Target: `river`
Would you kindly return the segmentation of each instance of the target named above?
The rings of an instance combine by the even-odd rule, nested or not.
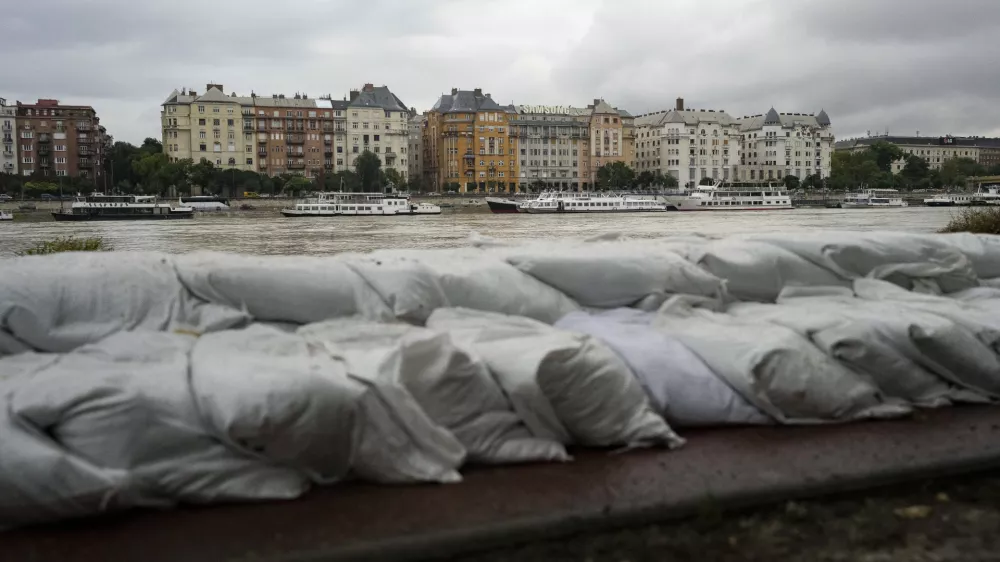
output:
[[[453,247],[463,245],[471,232],[506,239],[577,237],[619,232],[639,237],[699,233],[715,235],[820,229],[839,230],[889,230],[931,233],[943,227],[956,212],[955,208],[910,207],[895,209],[827,209],[805,208],[784,211],[615,214],[544,215],[469,213],[447,213],[437,216],[359,218],[283,218],[279,214],[229,215],[201,215],[192,220],[70,223],[64,222],[0,222],[0,256],[8,256],[37,242],[63,236],[102,237],[117,250],[152,250],[178,253],[205,250],[266,254],[326,254],[387,248]]]

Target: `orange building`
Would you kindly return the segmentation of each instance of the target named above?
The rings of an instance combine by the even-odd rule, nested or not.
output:
[[[481,192],[516,192],[518,175],[516,138],[509,123],[516,114],[515,109],[497,104],[488,93],[484,94],[479,88],[470,91],[453,88],[450,95],[442,95],[432,109],[428,112],[422,135],[422,153],[424,181],[438,191]]]

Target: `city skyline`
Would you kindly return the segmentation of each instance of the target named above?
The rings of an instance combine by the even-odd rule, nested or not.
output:
[[[219,81],[238,93],[331,95],[338,100],[363,82],[389,86],[407,105],[424,112],[453,87],[474,85],[494,93],[499,103],[582,106],[599,96],[636,115],[671,108],[675,97],[684,97],[692,107],[723,108],[735,116],[764,113],[772,106],[784,111],[814,112],[823,107],[835,121],[838,139],[873,132],[988,135],[1000,134],[1000,104],[996,104],[997,79],[983,71],[1000,48],[990,38],[1000,22],[1000,3],[972,0],[950,4],[947,19],[933,15],[940,5],[927,0],[864,2],[681,0],[673,2],[577,0],[479,2],[473,11],[452,0],[397,2],[374,0],[359,8],[344,2],[313,2],[280,10],[254,0],[205,4],[182,0],[166,5],[108,0],[84,4],[61,0],[6,6],[0,27],[0,52],[6,62],[0,96],[29,103],[43,97],[95,108],[114,138],[136,143],[156,134],[164,92]],[[43,46],[25,51],[17,46],[34,43],[45,36]]]

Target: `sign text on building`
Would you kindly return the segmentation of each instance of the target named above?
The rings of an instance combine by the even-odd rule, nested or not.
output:
[[[533,105],[524,105],[520,107],[521,113],[532,114],[567,114],[569,108],[565,106],[555,106]]]

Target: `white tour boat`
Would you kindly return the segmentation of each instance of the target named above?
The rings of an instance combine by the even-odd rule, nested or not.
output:
[[[892,189],[864,189],[863,191],[846,195],[842,203],[842,208],[867,208],[908,207],[907,203],[899,194],[898,190]]]
[[[173,207],[168,204],[158,202],[157,196],[123,195],[105,195],[101,193],[93,193],[88,196],[76,196],[68,209],[60,206],[60,210],[51,214],[56,221],[107,221],[130,220],[160,220],[189,219],[193,217],[194,210],[189,207]]]
[[[524,203],[519,207],[519,211],[533,214],[550,213],[612,213],[635,212],[661,212],[666,210],[666,205],[649,199],[640,199],[628,196],[609,194],[592,194],[569,192],[544,194],[538,198]]]
[[[993,185],[989,186],[980,185],[977,191],[972,196],[972,205],[1000,205],[1000,186]]]
[[[943,194],[934,196],[923,200],[924,205],[933,207],[938,206],[967,206],[973,204],[973,194],[957,194]]]
[[[317,197],[304,199],[297,202],[294,207],[282,209],[281,213],[286,217],[328,217],[351,216],[395,216],[434,215],[441,214],[441,208],[437,205],[426,203],[412,204],[408,195],[399,194],[353,193],[320,193]]]
[[[179,202],[181,206],[189,207],[199,212],[213,212],[228,211],[230,207],[228,199],[215,196],[189,196],[180,198]]]
[[[6,211],[0,210],[0,221],[12,221],[14,217],[15,216],[11,213]]]
[[[669,203],[666,209],[674,211],[732,211],[755,210],[786,210],[794,208],[790,196],[783,187],[771,186],[760,186],[747,188],[723,187],[721,180],[710,186],[699,186],[686,197]]]

